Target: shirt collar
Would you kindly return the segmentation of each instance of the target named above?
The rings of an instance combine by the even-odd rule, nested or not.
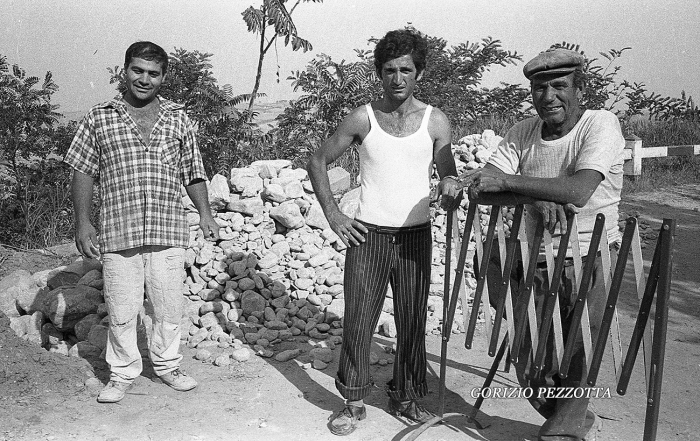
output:
[[[126,111],[126,105],[122,95],[117,95],[111,100],[98,105],[98,107],[103,108],[114,108],[120,111]],[[158,94],[158,98],[160,102],[160,108],[164,111],[173,111],[184,110],[185,106],[183,104],[179,104],[164,98]]]

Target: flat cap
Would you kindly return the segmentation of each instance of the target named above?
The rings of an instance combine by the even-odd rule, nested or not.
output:
[[[585,60],[584,56],[577,52],[562,48],[551,48],[541,52],[524,66],[523,73],[528,80],[539,75],[550,74],[567,74],[579,68],[583,67]]]

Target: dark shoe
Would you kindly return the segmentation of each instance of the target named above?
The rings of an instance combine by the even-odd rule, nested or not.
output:
[[[334,414],[330,419],[328,426],[330,430],[334,435],[343,436],[352,433],[356,428],[358,421],[363,420],[366,416],[366,409],[364,405],[360,407],[351,405],[346,405],[342,410]]]
[[[422,407],[416,400],[411,400],[405,403],[390,398],[389,403],[389,413],[390,413],[396,416],[402,416],[412,421],[412,422],[421,424],[426,422],[436,416],[436,415]]]

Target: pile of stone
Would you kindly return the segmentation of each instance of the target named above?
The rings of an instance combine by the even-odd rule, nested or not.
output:
[[[198,227],[199,218],[194,211],[190,211],[191,245],[187,252],[187,295],[189,299],[189,329],[188,345],[197,349],[230,344],[232,338],[250,344],[258,355],[272,356],[274,344],[301,335],[324,342],[326,346],[333,347],[340,342],[344,306],[343,275],[345,245],[330,228],[312,189],[305,170],[292,168],[288,160],[256,161],[248,167],[232,170],[229,182],[222,176],[215,176],[209,185],[211,204],[218,210],[215,218],[220,227],[221,241],[215,245],[205,240]],[[435,232],[437,240],[433,255],[433,275],[429,303],[430,315],[427,332],[439,332],[442,315],[442,304],[444,245],[443,215],[436,212]],[[350,176],[340,167],[329,171],[331,190],[339,196],[340,209],[350,217],[355,213],[360,190],[350,190]],[[388,337],[396,337],[396,329],[393,319],[392,293],[389,288],[377,330]],[[462,328],[462,316],[457,316],[455,332]],[[193,207],[185,195],[185,206]],[[281,358],[287,358],[294,353],[285,353]]]
[[[493,153],[495,153],[500,142],[503,138],[497,135],[491,130],[486,130],[481,134],[473,134],[465,136],[458,140],[456,144],[453,144],[453,151],[457,163],[457,167],[459,172],[481,168],[487,163]]]
[[[32,274],[25,270],[15,270],[0,281],[0,309],[10,320],[10,326],[16,334],[53,352],[85,358],[98,358],[103,352],[106,345],[107,333],[107,310],[102,293],[102,279],[101,264],[95,260],[87,261],[79,260],[70,265]]]
[[[182,320],[183,338],[188,346],[196,349],[196,357],[220,365],[228,364],[232,360],[245,361],[254,353],[282,361],[292,359],[302,353],[301,349],[276,350],[281,342],[300,340],[316,345],[309,353],[311,366],[321,368],[333,358],[329,354],[341,341],[344,304],[343,279],[345,245],[330,228],[313,191],[306,170],[293,168],[289,160],[254,161],[249,167],[233,169],[229,178],[216,174],[209,183],[210,203],[220,230],[220,240],[215,243],[205,239],[199,227],[199,216],[183,188],[183,198],[190,230],[190,243],[185,257],[186,278],[183,288],[184,315]],[[33,274],[23,271],[12,273],[0,282],[0,307],[10,318],[15,332],[53,351],[82,357],[104,355],[107,331],[106,309],[102,295],[102,276],[99,261],[78,261],[71,265]],[[434,241],[432,274],[427,333],[440,334],[443,312],[442,298],[445,254],[445,212],[431,207]],[[498,139],[490,130],[482,134],[463,137],[453,148],[459,172],[483,166],[497,145]],[[353,216],[359,200],[359,189],[350,190],[351,176],[340,167],[328,171],[331,187],[344,214]],[[397,336],[393,315],[392,293],[389,287],[376,331],[388,337]],[[139,315],[139,348],[147,354],[152,310],[146,301]],[[462,333],[464,317],[461,303],[451,329]],[[467,294],[475,287],[469,259],[466,277]],[[467,200],[457,214],[463,232]],[[487,207],[482,207],[481,221],[484,226],[488,219]],[[220,355],[224,348],[232,349]]]

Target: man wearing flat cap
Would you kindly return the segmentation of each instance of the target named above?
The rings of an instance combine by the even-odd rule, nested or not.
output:
[[[566,225],[566,210],[576,211],[582,257],[587,255],[596,214],[605,214],[607,236],[614,262],[620,238],[618,227],[618,209],[623,179],[623,158],[624,140],[617,117],[609,111],[584,109],[580,103],[585,82],[584,57],[577,52],[560,48],[552,48],[539,54],[525,65],[523,71],[530,84],[533,104],[538,116],[517,123],[508,132],[489,162],[483,169],[468,172],[460,178],[470,187],[469,198],[477,203],[505,205],[526,204],[525,226],[531,236],[539,217],[552,235],[555,246]],[[530,339],[526,335],[515,367],[520,385],[533,388],[532,406],[546,419],[539,432],[538,440],[593,440],[600,429],[599,418],[588,408],[589,398],[538,398],[538,388],[584,387],[587,370],[582,340],[579,336],[567,378],[562,379],[558,374],[551,333],[543,370],[538,374],[530,374],[531,354]],[[591,326],[591,338],[595,341],[605,305],[606,296],[600,255],[592,251],[595,267],[587,299]],[[573,266],[570,258],[566,260],[558,295],[565,340],[575,302]],[[538,263],[533,286],[536,309],[541,322],[544,298],[548,286],[546,264]],[[491,292],[497,292],[496,284],[501,279],[497,247],[487,269]],[[522,281],[522,263],[511,275],[512,288],[517,292]],[[545,261],[542,253],[538,260]]]

